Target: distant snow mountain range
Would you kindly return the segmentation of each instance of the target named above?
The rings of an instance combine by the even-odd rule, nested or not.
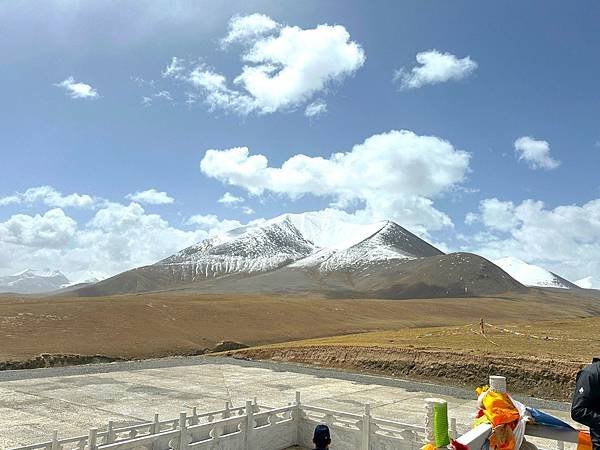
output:
[[[56,290],[61,288],[70,282],[60,271],[35,271],[28,269],[21,272],[8,276],[0,277],[0,292],[7,292],[25,294],[43,293]]]
[[[75,295],[92,296],[179,289],[206,292],[309,292],[332,296],[373,296],[391,298],[420,297],[451,295],[482,295],[535,287],[574,289],[591,286],[592,280],[583,279],[576,284],[542,268],[511,257],[502,258],[491,262],[477,255],[466,253],[446,254],[392,221],[382,221],[365,225],[324,218],[316,213],[284,214],[268,221],[223,232],[180,251],[154,264],[127,271],[102,281],[91,279],[82,284],[70,282],[59,272],[41,274],[29,271],[0,279],[0,291],[35,293],[67,288]]]
[[[98,282],[100,279],[88,272],[83,280],[75,281],[70,281],[62,272],[54,270],[37,270],[27,269],[12,275],[0,277],[0,293],[34,294],[45,293],[76,286],[91,284]]]

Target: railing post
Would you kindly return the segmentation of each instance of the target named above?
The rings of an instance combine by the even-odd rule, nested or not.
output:
[[[557,450],[564,450],[564,442],[560,441],[557,441]]]
[[[98,429],[96,428],[92,428],[89,430],[88,441],[88,449],[91,450],[96,450],[97,448],[97,437]]]
[[[245,450],[253,450],[253,439],[254,423],[254,419],[253,404],[251,400],[247,400],[245,408],[246,414],[246,425],[245,446]]]
[[[490,376],[489,379],[489,383],[490,389],[491,391],[503,394],[507,393],[507,387],[506,378],[502,376]]]
[[[370,404],[365,404],[364,409],[362,428],[362,443],[361,450],[370,450],[371,419],[371,415]]]
[[[160,431],[159,414],[157,413],[155,413],[152,427],[151,434],[158,434]]]
[[[231,417],[230,406],[230,402],[226,400],[224,410],[222,414],[222,418],[225,419]]]
[[[437,399],[427,398],[425,400],[425,437],[426,443],[435,443],[434,424],[434,412],[433,408],[436,400]]]
[[[150,434],[159,434],[160,432],[160,426],[159,415],[160,414],[156,413],[154,415],[153,424],[151,425]],[[159,443],[159,442],[154,441],[151,447],[151,450],[158,450],[160,444]]]
[[[457,428],[457,423],[456,418],[452,417],[454,418],[450,418],[450,436],[452,439],[456,439],[458,437]]]
[[[447,414],[447,403],[445,400],[437,398],[426,398],[425,403],[426,414],[425,421],[426,443],[440,446],[447,446],[450,442],[450,433]],[[437,440],[436,439],[436,425],[435,421],[437,408],[443,408],[444,413],[438,412],[437,416],[438,420],[437,426],[439,426]]]
[[[114,423],[111,419],[108,423],[107,434],[106,443],[108,444],[113,443],[115,439],[114,427]]]
[[[301,395],[300,391],[296,391],[295,396],[294,409],[293,414],[295,422],[296,440],[296,446],[301,444],[300,434],[301,408],[302,408],[301,401]]]
[[[180,435],[179,438],[179,450],[186,450],[187,448],[187,424],[186,426],[187,417],[186,412],[182,412],[180,413],[179,422]]]
[[[51,449],[54,450],[59,450],[58,435],[58,431],[54,429],[53,433]]]

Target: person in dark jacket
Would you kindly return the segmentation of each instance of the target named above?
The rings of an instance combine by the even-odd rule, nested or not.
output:
[[[327,425],[317,425],[315,428],[313,438],[313,442],[316,446],[314,450],[328,450],[331,443],[330,433],[329,429]]]
[[[600,450],[600,358],[594,358],[591,364],[579,371],[576,378],[576,385],[573,397],[571,411],[571,418],[576,421],[589,427],[593,450]]]

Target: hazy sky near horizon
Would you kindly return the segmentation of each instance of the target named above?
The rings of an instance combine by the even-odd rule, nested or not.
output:
[[[106,1],[0,2],[1,105],[0,110],[0,276],[28,268],[61,270],[76,279],[92,272],[103,276],[155,261],[208,236],[212,232],[290,212],[322,211],[323,216],[358,222],[392,219],[446,251],[474,251],[492,259],[510,255],[537,264],[575,281],[590,275],[600,288],[600,61],[600,6],[597,2],[362,1],[283,1]]]

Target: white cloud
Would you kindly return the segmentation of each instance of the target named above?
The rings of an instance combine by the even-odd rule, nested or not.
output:
[[[148,190],[143,191],[139,191],[132,194],[128,194],[125,198],[141,203],[155,205],[170,204],[174,203],[175,199],[169,196],[166,192],[158,191],[153,188]]]
[[[217,232],[240,225],[239,221],[219,220],[215,215],[200,221],[199,215],[185,226],[191,230],[174,227],[159,215],[147,213],[140,204],[133,202],[128,205],[107,202],[86,222],[79,224],[60,209],[52,209],[41,215],[31,215],[17,214],[0,223],[0,274],[14,273],[25,268],[41,269],[50,268],[60,270],[69,276],[77,277],[86,272],[94,272],[111,275],[139,266],[154,263]]]
[[[17,214],[12,216],[6,221],[0,223],[0,232],[1,240],[7,243],[15,244],[27,247],[37,247],[58,248],[65,247],[74,236],[77,228],[77,223],[72,219],[64,214],[61,209],[57,208],[49,211],[42,215],[38,214],[34,216],[22,214]]]
[[[263,14],[256,13],[246,16],[235,16],[230,20],[228,32],[227,36],[221,40],[222,47],[226,47],[235,42],[246,42],[255,40],[279,28],[279,24],[269,17]]]
[[[351,75],[364,64],[365,54],[360,45],[350,39],[349,33],[343,26],[323,24],[311,29],[279,25],[266,16],[254,15],[231,19],[229,33],[223,42],[243,41],[246,45],[241,56],[244,65],[241,72],[233,81],[233,88],[228,85],[227,78],[204,64],[197,65],[190,70],[182,59],[174,58],[163,72],[163,76],[186,82],[201,90],[210,109],[222,109],[244,115],[254,112],[264,114],[294,108],[310,101],[316,93],[325,91],[329,85]]]
[[[306,106],[305,111],[305,116],[310,117],[315,117],[323,114],[327,112],[327,104],[321,100],[318,100]]]
[[[362,211],[370,217],[396,219],[403,224],[419,230],[432,230],[452,225],[450,218],[435,208],[431,199],[454,188],[463,182],[469,169],[470,154],[454,148],[449,142],[434,136],[420,136],[409,131],[403,130],[374,135],[354,147],[349,152],[332,154],[327,158],[297,154],[285,161],[280,168],[270,167],[267,158],[262,154],[251,155],[248,148],[240,147],[223,150],[207,150],[200,164],[202,172],[227,184],[243,188],[253,195],[262,195],[266,190],[295,199],[307,194],[330,198],[336,207],[345,208],[363,205]]]
[[[541,266],[570,279],[575,280],[589,276],[600,280],[600,261],[597,256],[600,252],[600,199],[593,200],[580,206],[576,205],[564,205],[549,210],[542,201],[526,200],[519,204],[492,199],[482,201],[477,217],[481,217],[486,232],[475,235],[468,249],[493,259],[508,256],[513,256]],[[494,205],[493,209],[497,214],[489,214],[489,205]]]
[[[538,140],[528,136],[524,136],[515,140],[514,145],[515,151],[519,156],[519,160],[525,160],[532,169],[541,169],[552,170],[557,168],[561,163],[560,161],[553,159],[550,155],[550,146],[548,142],[543,140]]]
[[[450,53],[442,53],[436,50],[428,50],[430,51],[421,52],[416,55],[416,60],[419,65],[414,67],[408,71],[404,68],[397,70],[394,76],[394,81],[399,81],[401,89],[412,89],[419,88],[426,85],[430,85],[445,82],[451,80],[459,80],[465,78],[473,73],[477,69],[478,64],[468,56],[463,58],[458,58],[454,55]]]
[[[216,215],[210,214],[204,215],[200,214],[198,215],[193,215],[186,220],[186,224],[191,225],[196,225],[200,229],[206,231],[209,236],[243,226],[243,224],[237,220],[231,220],[227,219],[221,220]]]
[[[231,206],[231,205],[235,205],[244,202],[244,198],[235,196],[234,195],[228,192],[226,192],[222,197],[217,200],[219,204],[220,203]]]
[[[90,85],[85,83],[75,82],[74,78],[71,76],[59,83],[56,83],[55,86],[63,88],[70,97],[74,99],[80,98],[84,98],[95,99],[99,97],[97,90]]]
[[[54,188],[50,186],[40,186],[38,187],[28,188],[26,191],[3,197],[0,197],[0,206],[11,204],[31,204],[39,202],[51,207],[57,207],[61,208],[70,207],[90,208],[96,206],[99,201],[98,199],[86,194],[82,194],[75,193],[64,195]]]
[[[242,212],[247,215],[251,215],[255,213],[255,212],[252,208],[247,206],[243,206],[242,208]]]
[[[500,231],[509,231],[515,227],[518,223],[518,221],[514,214],[514,206],[513,202],[507,201],[501,201],[495,197],[481,201],[479,206],[480,214],[470,213],[467,214],[465,222],[468,224],[472,224],[476,222],[481,222],[487,227]]]

